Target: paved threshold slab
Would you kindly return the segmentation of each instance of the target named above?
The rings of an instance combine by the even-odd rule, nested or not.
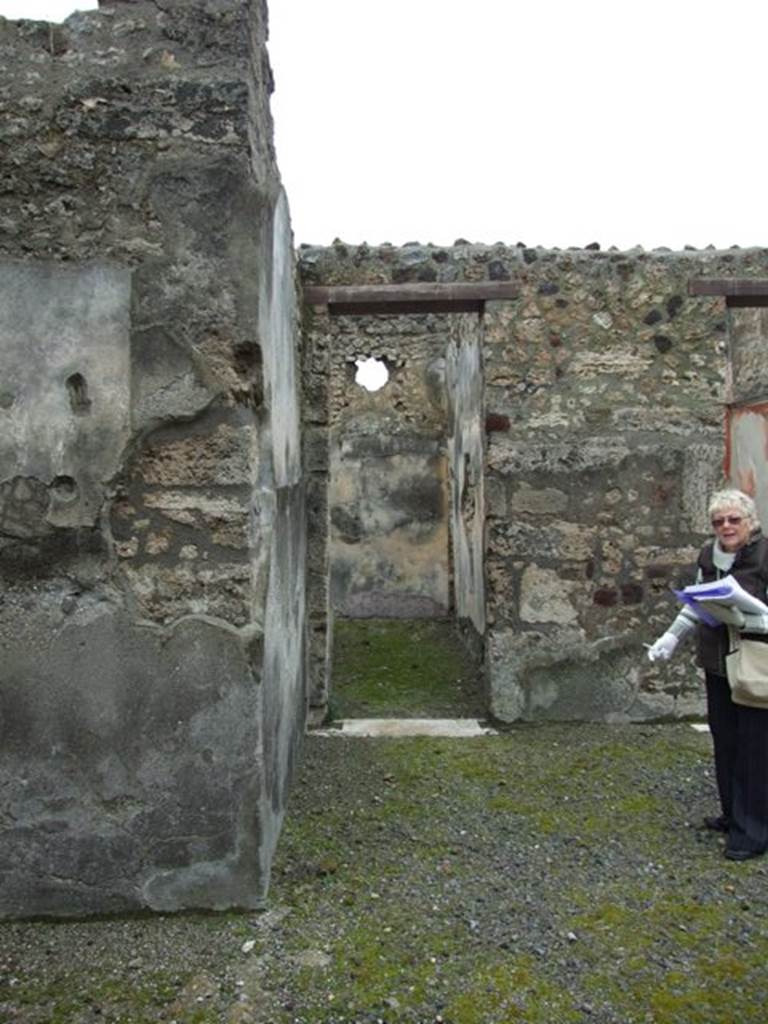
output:
[[[497,734],[495,729],[482,724],[478,719],[352,719],[340,720],[331,727],[319,730],[312,730],[312,735],[364,737],[400,737],[423,736],[467,738]]]

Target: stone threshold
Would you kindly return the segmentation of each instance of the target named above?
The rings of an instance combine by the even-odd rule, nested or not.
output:
[[[377,719],[345,719],[339,720],[324,728],[310,728],[310,735],[327,736],[374,737],[402,737],[421,736],[467,738],[499,734],[496,730],[477,719],[424,719],[410,718],[404,719],[381,718]],[[709,726],[705,723],[689,723],[694,732],[709,733]]]
[[[369,737],[411,737],[418,736],[468,738],[498,734],[495,730],[476,719],[462,718],[457,719],[379,718],[377,719],[342,719],[323,729],[312,729],[310,734],[324,736]]]

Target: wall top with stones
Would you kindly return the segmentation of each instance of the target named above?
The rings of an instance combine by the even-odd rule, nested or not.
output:
[[[303,245],[298,252],[301,277],[306,284],[338,285],[432,282],[440,283],[537,279],[546,288],[546,278],[559,276],[570,271],[597,278],[622,277],[650,273],[671,273],[677,276],[724,276],[755,277],[768,276],[768,248],[688,249],[677,251],[661,248],[646,250],[639,248],[623,251],[613,248],[603,251],[596,244],[585,248],[551,249],[497,243],[488,245],[460,241],[446,247],[415,243],[398,246],[387,244],[372,246],[367,244],[351,245],[338,240],[326,247]]]
[[[137,0],[118,0],[96,11],[76,12],[62,24],[26,20],[10,21],[0,17],[0,150],[31,142],[43,157],[53,160],[65,141],[104,143],[138,142],[167,148],[170,140],[191,144],[248,145],[248,111],[256,95],[272,93],[273,81],[266,50],[267,16],[265,0],[213,0],[207,4]],[[43,171],[33,175],[39,187],[46,184],[51,176]],[[253,78],[258,86],[249,94],[248,81]],[[271,122],[263,134],[271,138]]]
[[[0,161],[5,185],[0,199],[0,255],[78,260],[109,257],[132,263],[160,255],[169,245],[189,250],[190,240],[170,223],[183,208],[202,221],[214,203],[201,199],[199,180],[207,175],[207,193],[220,192],[236,204],[234,178],[275,194],[279,185],[269,107],[272,79],[266,47],[267,17],[265,0],[211,0],[205,3],[118,0],[96,11],[78,12],[61,25],[0,19]],[[218,225],[212,222],[205,233],[215,235]],[[162,220],[169,221],[164,241]]]
[[[111,72],[124,73],[128,68],[133,79],[148,77],[160,72],[182,71],[187,74],[196,67],[207,80],[219,73],[225,77],[232,74],[233,61],[245,63],[249,56],[248,46],[253,27],[257,38],[266,36],[266,0],[212,0],[208,3],[190,0],[114,0],[103,4],[98,10],[76,12],[60,24],[29,20],[10,21],[0,16],[0,66],[4,72],[11,64],[26,65],[30,72],[39,71],[48,77],[53,69],[65,72],[69,68],[79,68],[81,75],[90,68],[104,78]],[[24,92],[35,75],[20,75],[13,78],[3,76],[2,97]]]

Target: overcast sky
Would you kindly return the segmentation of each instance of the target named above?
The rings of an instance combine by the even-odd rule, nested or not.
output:
[[[759,0],[556,0],[274,0],[270,4],[270,53],[277,87],[272,99],[279,163],[289,199],[296,242],[327,244],[337,237],[351,243],[479,241],[567,247],[595,242],[618,247],[768,245],[763,129],[768,4]],[[0,14],[61,20],[75,4],[70,0],[0,0]]]

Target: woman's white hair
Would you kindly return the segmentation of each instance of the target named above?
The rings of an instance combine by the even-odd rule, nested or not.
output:
[[[709,502],[708,511],[710,518],[727,509],[732,509],[741,513],[753,529],[760,527],[759,517],[754,500],[748,494],[736,489],[723,489],[713,494]]]

